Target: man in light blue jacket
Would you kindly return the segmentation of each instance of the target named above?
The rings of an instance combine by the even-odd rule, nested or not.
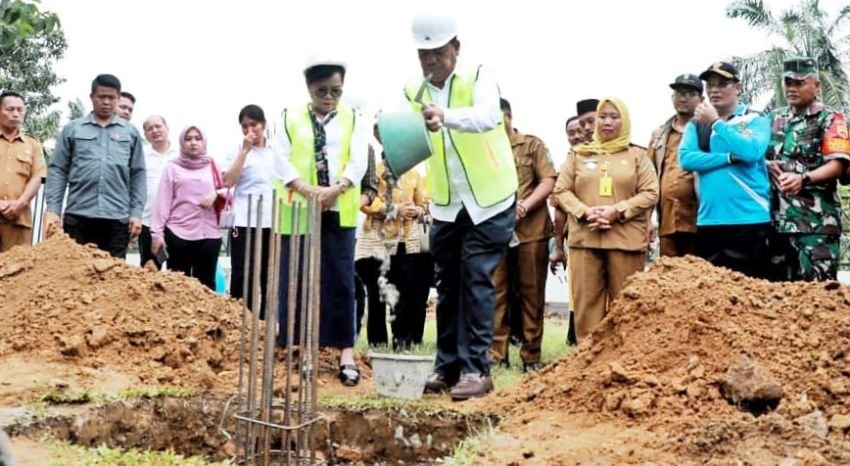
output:
[[[717,61],[699,76],[705,82],[709,101],[698,106],[693,120],[686,126],[679,150],[680,164],[683,169],[695,173],[699,206],[697,223],[698,231],[698,254],[715,265],[729,268],[754,277],[765,277],[768,265],[767,240],[770,230],[770,188],[765,156],[771,133],[769,118],[757,112],[751,111],[738,98],[742,88],[738,71],[732,64]]]

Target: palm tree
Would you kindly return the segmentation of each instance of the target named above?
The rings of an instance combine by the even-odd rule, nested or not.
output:
[[[848,93],[848,77],[842,61],[850,56],[850,35],[840,33],[841,27],[846,19],[850,18],[850,4],[841,8],[833,20],[821,8],[819,0],[801,0],[796,6],[776,15],[765,7],[763,0],[734,0],[727,6],[726,13],[729,18],[742,19],[754,28],[762,30],[772,39],[778,39],[779,43],[750,57],[734,57],[733,62],[738,66],[742,76],[743,92],[742,96],[748,103],[765,94],[772,96],[766,109],[786,105],[782,89],[782,63],[786,57],[803,55],[817,58],[822,86],[821,96],[824,103],[833,108],[846,111],[850,109],[850,97]]]

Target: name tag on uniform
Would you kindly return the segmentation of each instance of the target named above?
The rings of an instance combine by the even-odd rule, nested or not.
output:
[[[609,176],[604,176],[599,179],[599,196],[604,197],[609,197],[613,196],[613,179]]]

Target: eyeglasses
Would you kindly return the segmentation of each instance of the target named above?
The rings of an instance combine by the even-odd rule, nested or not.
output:
[[[736,82],[734,80],[724,79],[713,81],[706,81],[706,88],[725,88]]]
[[[330,95],[330,96],[336,99],[340,98],[343,93],[343,88],[340,87],[330,88],[323,86],[320,87],[316,88],[314,92],[317,97],[324,98]]]
[[[674,90],[674,96],[677,97],[692,98],[696,97],[700,95],[700,92],[695,90],[689,90],[678,89]]]

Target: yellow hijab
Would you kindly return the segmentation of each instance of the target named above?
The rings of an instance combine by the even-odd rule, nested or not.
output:
[[[597,114],[608,103],[612,104],[617,109],[620,114],[622,125],[618,136],[608,141],[602,142],[598,128],[595,128],[591,142],[577,146],[574,150],[577,154],[584,155],[590,155],[613,154],[621,152],[628,149],[630,144],[630,133],[631,129],[629,113],[627,107],[620,99],[609,97],[601,100],[597,107]]]

